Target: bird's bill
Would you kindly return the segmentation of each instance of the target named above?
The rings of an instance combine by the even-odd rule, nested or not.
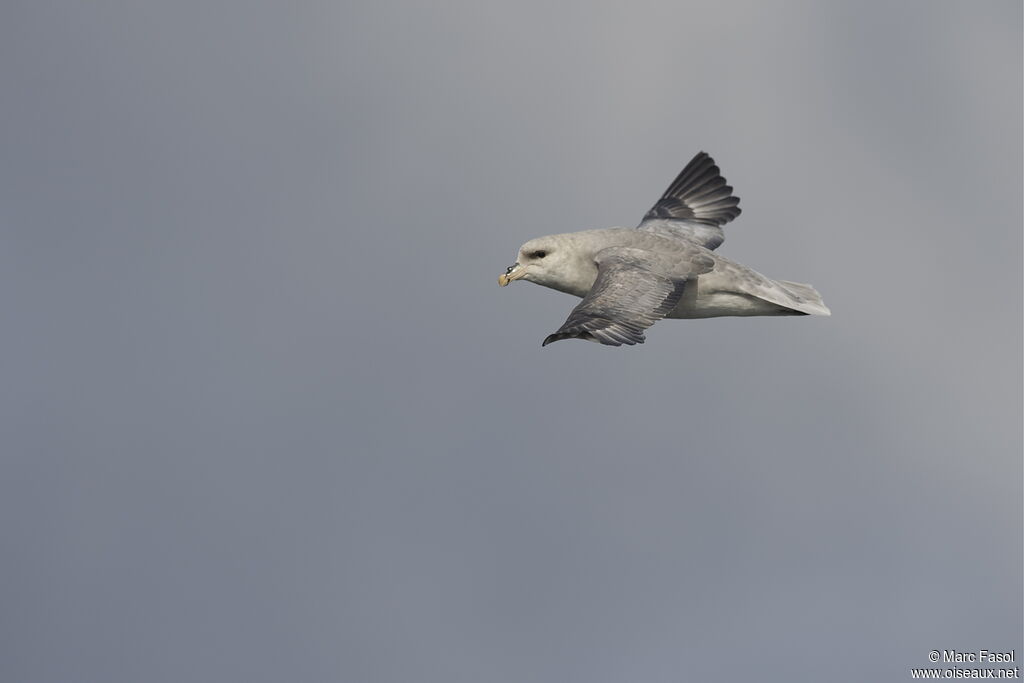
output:
[[[499,285],[503,287],[515,280],[522,278],[525,274],[525,268],[517,262],[508,268],[505,273],[500,275],[498,279]]]

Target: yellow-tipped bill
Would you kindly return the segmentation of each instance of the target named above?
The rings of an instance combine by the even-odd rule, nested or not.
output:
[[[518,262],[507,268],[505,273],[500,275],[498,279],[498,284],[503,287],[515,280],[519,279],[525,275],[525,269]]]

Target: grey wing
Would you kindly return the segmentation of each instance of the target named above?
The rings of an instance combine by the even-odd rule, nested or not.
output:
[[[594,260],[598,265],[598,275],[590,291],[573,310],[564,324],[544,340],[542,346],[562,339],[579,338],[613,346],[638,344],[645,341],[644,330],[671,312],[679,301],[688,280],[715,267],[713,258],[699,247],[688,246],[671,252],[656,252],[630,247],[611,247],[598,252]]]
[[[666,235],[690,239],[709,249],[714,249],[724,241],[722,226],[735,218],[741,213],[738,197],[732,195],[732,187],[728,186],[713,158],[701,151],[684,168],[658,201],[644,217],[637,228]]]

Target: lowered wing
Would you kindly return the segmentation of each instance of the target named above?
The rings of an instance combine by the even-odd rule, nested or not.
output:
[[[594,259],[598,266],[598,275],[590,291],[573,310],[564,324],[544,340],[543,346],[562,339],[579,338],[613,346],[638,344],[645,341],[644,330],[671,312],[679,301],[688,280],[715,267],[713,258],[699,247],[688,245],[677,250],[657,252],[631,247],[609,247],[598,252]]]

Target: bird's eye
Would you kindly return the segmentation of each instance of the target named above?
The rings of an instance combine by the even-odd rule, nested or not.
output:
[[[543,258],[546,256],[547,252],[543,250],[539,250],[534,252],[533,255],[536,258]]]

